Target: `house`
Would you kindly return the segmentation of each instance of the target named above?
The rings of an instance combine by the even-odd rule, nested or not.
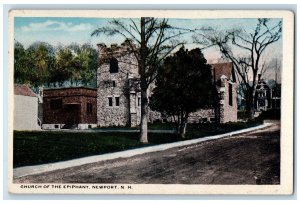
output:
[[[141,108],[140,110],[141,98],[139,84],[138,64],[128,44],[124,43],[120,46],[114,45],[108,47],[104,44],[97,44],[100,62],[100,66],[97,71],[97,123],[99,127],[112,126],[136,126],[140,124]],[[216,120],[216,115],[221,123],[225,123],[231,121],[237,121],[237,101],[235,75],[232,63],[212,64],[212,71],[213,79],[218,91],[219,95],[218,107],[198,110],[190,115],[189,122],[212,122]],[[162,115],[158,112],[150,110],[149,109],[148,120],[150,122],[163,119]],[[150,96],[154,87],[154,83],[150,84],[148,95]]]
[[[271,98],[272,108],[275,109],[280,109],[281,107],[281,84],[276,84],[274,88],[273,86],[272,93],[272,100]]]
[[[258,83],[256,87],[255,99],[254,105],[255,109],[257,112],[266,111],[270,109],[280,109],[281,105],[281,84],[277,84],[277,82],[273,80],[269,80],[268,83],[266,80],[262,79],[260,73],[258,76]]]
[[[43,89],[43,129],[83,129],[92,128],[97,126],[96,108],[97,98],[97,93],[96,89],[89,88],[83,87],[71,87],[67,88],[61,88]]]
[[[264,79],[261,79],[261,75],[259,73],[258,78],[258,82],[256,86],[254,102],[254,107],[256,111],[265,111],[272,108],[272,90]]]
[[[41,123],[39,118],[38,117],[38,98],[36,94],[26,85],[14,85],[14,130],[41,130]]]

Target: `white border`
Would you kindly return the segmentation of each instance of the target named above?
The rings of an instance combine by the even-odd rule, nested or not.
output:
[[[41,189],[28,190],[24,191],[19,188],[18,193],[65,193],[78,194],[87,193],[116,194],[120,193],[125,194],[127,193],[132,194],[291,194],[293,191],[293,118],[291,117],[293,114],[293,84],[294,50],[294,17],[292,12],[288,11],[271,11],[255,10],[251,11],[243,10],[227,10],[223,11],[211,10],[202,11],[196,10],[190,10],[186,11],[178,10],[134,10],[130,11],[126,10],[104,10],[100,11],[90,10],[33,10],[16,10],[10,11],[9,22],[9,66],[10,70],[9,75],[9,100],[10,102],[9,113],[13,113],[12,107],[13,101],[13,94],[12,90],[13,86],[12,78],[13,74],[13,31],[13,17],[20,16],[69,17],[130,17],[151,16],[172,18],[262,18],[266,17],[271,18],[283,18],[283,52],[282,95],[282,106],[284,110],[282,113],[281,150],[281,185],[187,185],[134,185],[134,190],[120,192],[116,191],[91,191],[85,192],[82,190],[67,190],[62,192],[48,191]],[[9,114],[9,156],[9,176],[10,190],[13,190],[15,184],[12,184],[12,129],[13,115]]]

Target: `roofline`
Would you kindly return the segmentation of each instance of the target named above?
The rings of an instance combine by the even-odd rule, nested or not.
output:
[[[15,94],[14,92],[14,96],[22,96],[31,97],[38,98],[38,97],[34,92],[35,96],[31,96],[22,94]]]
[[[25,96],[31,97],[35,97],[38,98],[38,95],[30,88],[28,84],[14,84],[14,92],[13,90],[14,95]],[[33,95],[18,94],[16,94],[15,89],[17,87],[22,87],[20,86],[24,86],[28,88]]]
[[[225,64],[234,64],[231,62],[223,62],[219,63],[212,63],[208,65],[212,65]]]
[[[97,88],[83,87],[57,87],[53,88],[44,88],[44,91],[58,90],[67,89],[86,89],[93,90],[97,91]]]

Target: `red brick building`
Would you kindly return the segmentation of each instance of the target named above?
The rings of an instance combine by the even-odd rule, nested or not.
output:
[[[96,89],[80,87],[67,88],[45,89],[43,92],[43,129],[85,129],[95,127],[97,126],[97,109],[96,111],[97,103],[97,91]]]

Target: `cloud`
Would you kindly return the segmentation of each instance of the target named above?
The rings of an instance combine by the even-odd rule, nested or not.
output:
[[[40,23],[30,23],[30,24],[26,26],[22,26],[20,29],[24,32],[30,32],[35,31],[33,32],[40,31],[65,31],[72,32],[79,31],[83,31],[92,29],[92,25],[89,23],[85,23],[75,24],[68,22],[68,23],[56,21],[48,20],[47,21]]]

